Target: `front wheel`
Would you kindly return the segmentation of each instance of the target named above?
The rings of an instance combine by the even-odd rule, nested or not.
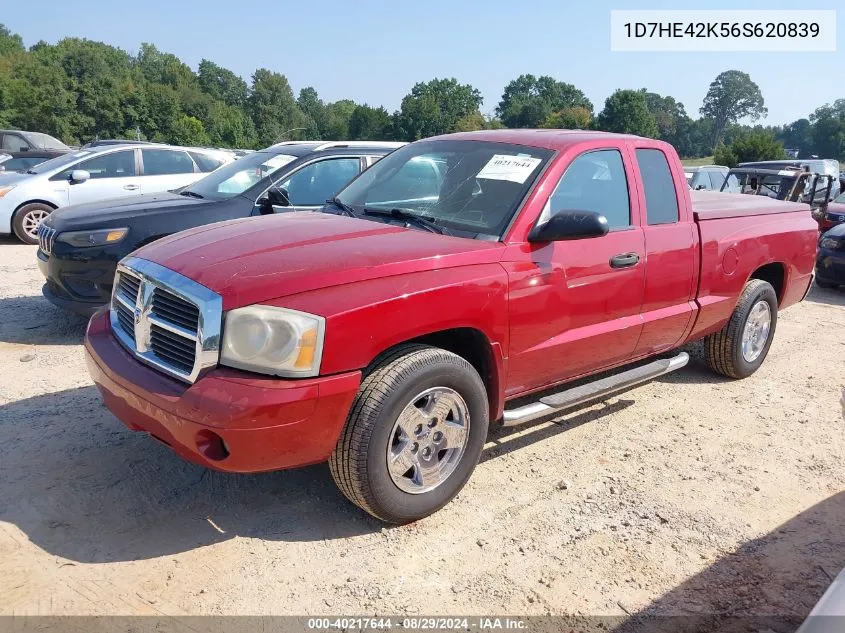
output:
[[[476,370],[463,358],[441,349],[422,345],[404,345],[384,355],[363,381],[329,465],[334,481],[348,499],[377,518],[390,523],[404,524],[426,517],[446,505],[464,486],[477,463],[487,435],[489,414],[486,389]]]
[[[744,378],[750,376],[761,366],[767,355],[773,339],[777,322],[777,296],[773,288],[768,282],[752,278],[744,287],[738,303],[727,324],[719,331],[705,338],[705,355],[707,363],[711,369],[723,375],[734,378]]]
[[[41,222],[54,211],[53,207],[42,203],[31,203],[25,205],[18,209],[13,218],[12,227],[15,234],[21,241],[27,244],[38,244],[38,228]]]

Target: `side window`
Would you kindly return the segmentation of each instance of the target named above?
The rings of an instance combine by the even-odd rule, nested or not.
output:
[[[56,176],[51,177],[51,180],[66,180],[73,170],[85,170],[89,172],[91,179],[111,178],[132,177],[136,175],[134,150],[126,150],[112,153],[92,158],[73,165]]]
[[[679,208],[674,183],[669,165],[665,155],[662,151],[654,149],[637,149],[636,154],[643,182],[644,191],[647,210],[647,224],[653,225],[679,222]]]
[[[16,134],[7,133],[3,135],[2,142],[0,149],[16,152],[30,150],[29,145],[24,138]]]
[[[223,164],[223,160],[204,154],[196,152],[189,152],[190,155],[196,163],[202,173],[209,173],[213,171]]]
[[[360,158],[354,158],[329,159],[310,164],[302,168],[285,181],[278,186],[286,190],[292,206],[321,206],[338,192],[360,172]]]
[[[602,214],[607,218],[610,230],[631,227],[631,218],[627,179],[621,154],[618,150],[599,150],[586,153],[576,158],[569,166],[550,197],[548,210],[552,215],[561,211],[572,210],[594,211]]]
[[[144,175],[148,176],[182,174],[194,172],[194,164],[187,152],[162,149],[142,149],[142,158],[144,166]]]
[[[714,170],[710,170],[709,174],[712,185],[712,190],[719,191],[724,183],[726,174],[720,171]]]

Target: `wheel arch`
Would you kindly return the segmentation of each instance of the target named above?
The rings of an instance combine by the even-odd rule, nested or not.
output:
[[[780,262],[770,262],[760,266],[752,272],[747,280],[756,279],[768,282],[774,289],[780,305],[783,300],[786,286],[786,266]]]
[[[54,211],[60,207],[57,204],[48,200],[39,198],[40,199],[31,199],[21,203],[13,211],[9,219],[9,229],[11,234],[13,231],[14,221],[17,214],[23,207],[32,204],[42,204],[51,207]]]
[[[499,345],[492,342],[481,330],[471,327],[457,327],[429,333],[399,342],[382,351],[364,371],[365,376],[372,369],[379,358],[399,346],[416,343],[427,345],[445,350],[460,356],[470,363],[480,376],[487,392],[491,422],[501,417],[504,404],[504,391],[503,382],[504,362]]]

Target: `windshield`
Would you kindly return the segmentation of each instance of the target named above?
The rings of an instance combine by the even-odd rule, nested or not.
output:
[[[28,173],[41,174],[66,166],[92,154],[92,152],[83,150],[62,155],[29,168]]]
[[[834,199],[833,202],[843,204],[845,204],[845,193],[842,193]]]
[[[500,239],[521,202],[540,172],[553,154],[550,150],[512,144],[478,141],[436,140],[413,143],[399,149],[377,162],[337,195],[338,200],[368,219],[406,224],[408,219],[399,215],[367,215],[367,211],[386,212],[397,210],[424,217],[447,229],[453,235],[482,239]]]
[[[297,157],[284,154],[272,154],[264,152],[254,152],[236,160],[222,167],[194,183],[187,189],[191,192],[206,199],[218,200],[231,198],[242,193],[263,179],[273,174],[289,163],[297,159]]]
[[[33,132],[28,135],[30,139],[36,143],[40,148],[47,149],[68,149],[68,146],[59,140],[49,135],[41,133]]]

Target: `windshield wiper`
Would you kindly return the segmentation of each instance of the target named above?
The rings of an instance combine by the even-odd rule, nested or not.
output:
[[[343,202],[337,198],[333,197],[326,202],[333,205],[342,211],[342,214],[351,217],[358,217],[358,213],[349,205]]]
[[[189,197],[193,197],[199,199],[204,199],[204,196],[195,192],[188,190],[184,190],[179,193],[179,195]]]
[[[405,220],[415,224],[429,231],[443,235],[452,235],[452,233],[445,227],[438,223],[437,219],[431,216],[416,213],[397,208],[388,210],[376,209],[365,209],[364,213],[368,215],[388,217]]]

